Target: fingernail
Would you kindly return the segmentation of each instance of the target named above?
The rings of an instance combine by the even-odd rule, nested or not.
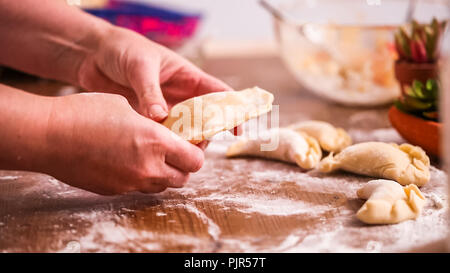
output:
[[[163,107],[157,104],[153,104],[149,109],[149,116],[150,118],[158,121],[164,119],[169,114],[162,108]]]

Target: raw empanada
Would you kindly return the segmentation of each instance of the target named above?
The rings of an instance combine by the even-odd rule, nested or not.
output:
[[[220,92],[212,93],[189,99],[177,104],[171,109],[167,118],[162,124],[170,129],[178,135],[192,143],[196,144],[215,135],[220,132],[231,129],[249,120],[272,110],[272,103],[274,98],[272,94],[258,87],[254,87],[240,91]]]
[[[274,159],[294,163],[305,169],[310,169],[315,167],[319,162],[322,156],[322,151],[317,141],[313,138],[305,134],[296,132],[290,129],[284,128],[279,129],[278,128],[269,130],[266,134],[261,134],[256,140],[244,139],[233,143],[228,149],[226,154],[228,157],[243,156],[253,156]]]
[[[330,152],[338,152],[348,146],[352,143],[351,137],[341,128],[337,128],[326,122],[320,121],[316,121],[313,120],[309,121],[305,121],[296,123],[287,127],[296,131],[305,133],[314,138],[318,141],[323,150]]]
[[[370,224],[393,224],[412,219],[416,219],[420,214],[426,202],[424,197],[416,185],[413,184],[403,187],[394,181],[381,179],[370,181],[357,191],[358,198],[368,199],[362,207],[358,211],[356,215],[360,221]]]
[[[366,142],[353,145],[346,148],[338,154],[334,156],[332,153],[321,161],[318,167],[319,171],[324,172],[330,172],[339,169],[359,174],[382,178],[391,179],[396,181],[403,185],[414,184],[421,186],[427,183],[430,178],[430,174],[429,170],[430,162],[428,157],[423,150],[419,147],[408,144],[401,145],[378,142]]]

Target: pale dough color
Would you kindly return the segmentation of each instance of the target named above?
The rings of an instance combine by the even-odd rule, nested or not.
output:
[[[391,180],[385,180],[382,179],[370,181],[359,190],[356,192],[359,198],[368,199],[365,203],[358,211],[356,217],[364,223],[373,224],[393,224],[412,219],[416,219],[420,214],[426,202],[426,200],[416,185],[412,184],[404,187],[400,185],[396,182]]]
[[[228,149],[226,153],[227,157],[246,156],[253,156],[265,158],[275,159],[296,164],[302,168],[307,169],[312,169],[318,164],[322,156],[322,152],[318,142],[313,138],[305,134],[301,133],[285,128],[274,128],[261,135],[256,139],[243,139],[232,144]],[[267,145],[270,141],[276,139],[278,140],[277,146],[272,150],[262,150],[263,145]]]
[[[296,131],[305,133],[314,138],[318,141],[323,150],[330,152],[338,152],[350,145],[351,145],[352,141],[351,137],[341,128],[337,128],[330,124],[326,122],[322,121],[310,120],[312,121],[304,121],[293,124],[287,127]]]
[[[212,93],[186,100],[174,106],[170,111],[168,117],[162,124],[170,129],[175,133],[185,139],[195,144],[209,138],[222,131],[229,130],[243,123],[248,120],[259,116],[260,115],[271,111],[274,98],[272,94],[258,87],[253,87],[241,91],[219,92]]]
[[[418,186],[422,186],[428,182],[430,178],[429,165],[430,167],[430,161],[427,155],[420,147],[407,144],[398,145],[379,142],[366,142],[353,145],[346,148],[335,156],[332,153],[321,161],[318,167],[319,171],[326,173],[341,169],[346,171],[369,176],[394,180],[403,185],[414,184]]]

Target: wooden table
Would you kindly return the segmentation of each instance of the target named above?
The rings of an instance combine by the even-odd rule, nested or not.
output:
[[[355,213],[363,203],[356,195],[356,190],[371,178],[342,173],[325,175],[312,171],[306,172],[293,165],[261,159],[225,159],[224,153],[231,140],[213,141],[208,148],[203,168],[193,175],[186,188],[166,191],[160,194],[148,195],[136,193],[111,197],[98,196],[66,185],[45,174],[11,171],[0,171],[0,251],[9,252],[255,252],[354,252],[444,251],[443,240],[447,233],[446,208],[447,196],[445,190],[446,176],[434,162],[431,181],[421,189],[428,200],[424,213],[418,220],[387,226],[367,226],[356,220]],[[375,140],[399,143],[403,141],[388,123],[386,107],[369,109],[347,108],[325,102],[302,90],[277,58],[213,59],[203,64],[205,70],[221,78],[237,89],[257,85],[273,92],[276,98],[274,103],[280,106],[280,126],[301,120],[315,119],[328,121],[349,131],[355,142]],[[48,95],[65,95],[75,90],[60,83],[7,73],[0,78],[1,82],[33,92]]]

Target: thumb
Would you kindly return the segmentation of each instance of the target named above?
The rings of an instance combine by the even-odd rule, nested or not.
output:
[[[163,95],[160,85],[159,72],[158,68],[145,67],[141,67],[130,81],[131,85],[135,92],[138,98],[140,112],[145,116],[159,122],[166,118],[168,114],[168,107]]]

